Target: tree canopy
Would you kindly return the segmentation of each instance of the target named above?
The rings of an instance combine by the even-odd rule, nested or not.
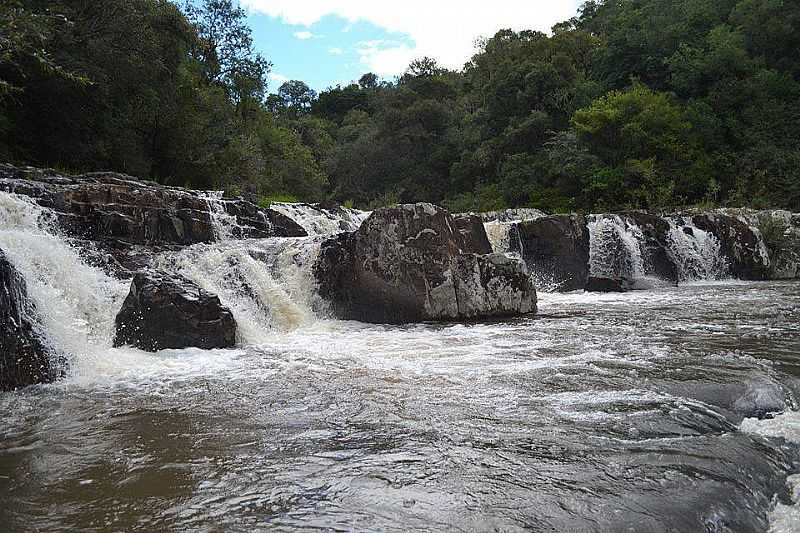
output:
[[[316,92],[300,79],[269,87],[270,62],[255,51],[245,14],[234,0],[197,0],[181,6],[167,0],[0,0],[0,159],[77,171],[111,169],[172,184],[201,188],[217,187],[262,198],[351,201],[362,207],[402,201],[434,201],[460,211],[529,205],[553,211],[658,208],[690,204],[800,207],[800,3],[783,0],[594,0],[585,3],[574,18],[556,25],[551,33],[503,30],[480,41],[477,51],[461,71],[448,70],[429,57],[414,60],[403,74],[388,82],[369,72],[350,84]]]

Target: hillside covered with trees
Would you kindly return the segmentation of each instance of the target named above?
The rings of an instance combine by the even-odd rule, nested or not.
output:
[[[276,89],[266,86],[271,63],[255,52],[244,12],[232,0],[205,0],[181,6],[166,0],[0,0],[0,160],[77,171],[113,170],[174,185],[226,189],[229,193],[252,195],[266,202],[275,198],[352,203],[362,207],[412,201],[433,201],[458,211],[530,206],[552,211],[650,209],[694,204],[800,208],[800,2],[785,0],[615,0],[586,2],[576,17],[555,26],[552,33],[501,31],[484,41],[462,71],[443,70],[432,57],[416,60],[393,82],[368,73],[353,85],[332,87],[317,94],[301,81],[288,81]]]

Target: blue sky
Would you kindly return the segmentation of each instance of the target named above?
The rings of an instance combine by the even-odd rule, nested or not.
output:
[[[481,36],[491,36],[501,28],[549,30],[552,25],[575,15],[581,0],[500,0],[477,2],[469,0],[410,0],[388,2],[381,0],[239,0],[248,11],[256,47],[274,64],[270,91],[274,92],[286,79],[301,79],[318,91],[335,84],[345,84],[358,79],[364,72],[373,72],[389,80],[401,73],[412,59],[426,55],[436,58],[444,66],[456,69],[462,67],[475,51],[474,41]]]

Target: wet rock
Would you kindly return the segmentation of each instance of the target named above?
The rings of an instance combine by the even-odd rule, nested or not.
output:
[[[752,217],[760,232],[767,248],[770,259],[769,279],[800,279],[800,215],[781,210],[760,211]]]
[[[738,217],[717,213],[704,213],[692,216],[692,221],[696,227],[711,233],[720,241],[722,253],[728,260],[731,274],[737,278],[749,280],[761,280],[768,279],[770,268],[770,260],[768,251],[760,234],[756,229]]]
[[[480,254],[488,254],[492,253],[492,247],[489,241],[484,225],[483,221],[480,216],[473,213],[465,214],[452,215],[455,225],[463,240],[465,252]]]
[[[643,212],[631,212],[624,215],[640,228],[644,237],[643,256],[645,274],[676,285],[679,280],[679,273],[678,268],[668,251],[670,245],[668,236],[670,229],[669,223],[663,217]]]
[[[586,284],[589,273],[589,234],[585,217],[581,215],[555,215],[520,222],[511,230],[517,234],[509,238],[510,250],[521,255],[537,282],[551,285],[558,290],[566,291],[583,289]]]
[[[396,323],[516,315],[535,311],[535,291],[523,262],[498,254],[483,255],[464,253],[466,245],[451,216],[445,210],[430,204],[409,204],[376,210],[356,232],[338,235],[324,243],[314,270],[320,285],[320,294],[331,302],[334,314],[339,318],[381,323]]]
[[[12,390],[34,384],[51,382],[56,376],[52,366],[49,351],[45,345],[39,338],[34,328],[35,306],[28,296],[26,283],[19,273],[8,260],[0,249],[0,391]]]
[[[222,306],[218,297],[204,290],[189,280],[180,276],[161,273],[139,273],[134,277],[129,294],[116,318],[116,331],[115,346],[130,345],[149,351],[157,351],[162,349],[194,347],[207,349],[232,347],[235,343],[236,333],[236,324],[231,311]]]
[[[40,205],[52,209],[56,214],[60,228],[72,236],[99,242],[110,240],[140,245],[175,244],[186,245],[217,240],[212,222],[213,212],[221,209],[223,215],[231,217],[233,238],[283,236],[305,236],[306,232],[296,223],[281,213],[259,207],[242,199],[213,200],[198,192],[176,187],[169,187],[123,175],[109,172],[67,176],[48,169],[21,168],[0,164],[0,190],[29,196],[36,199]]]
[[[594,277],[593,276],[588,278],[586,285],[585,290],[591,292],[627,292],[635,289],[635,281],[624,278]]]

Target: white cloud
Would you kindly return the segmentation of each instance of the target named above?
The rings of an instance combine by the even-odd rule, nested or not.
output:
[[[328,53],[332,55],[341,55],[345,52],[341,49],[343,48],[336,47],[332,47],[328,49]]]
[[[407,0],[403,2],[388,2],[368,0],[241,0],[242,4],[254,11],[282,19],[286,23],[309,27],[326,15],[336,15],[351,23],[364,20],[390,31],[408,35],[411,43],[388,42],[358,47],[361,59],[368,69],[382,75],[400,74],[412,59],[424,56],[434,57],[444,66],[456,69],[461,68],[475,52],[474,42],[477,38],[491,36],[499,29],[510,28],[515,30],[530,29],[549,31],[552,25],[575,15],[581,0],[496,0],[492,2],[465,2],[461,0]]]
[[[280,84],[285,83],[285,82],[289,81],[289,78],[285,76],[278,73],[271,72],[269,75],[270,80]]]
[[[314,37],[313,33],[309,31],[298,31],[293,34],[294,37],[301,40],[306,40],[310,39]]]

